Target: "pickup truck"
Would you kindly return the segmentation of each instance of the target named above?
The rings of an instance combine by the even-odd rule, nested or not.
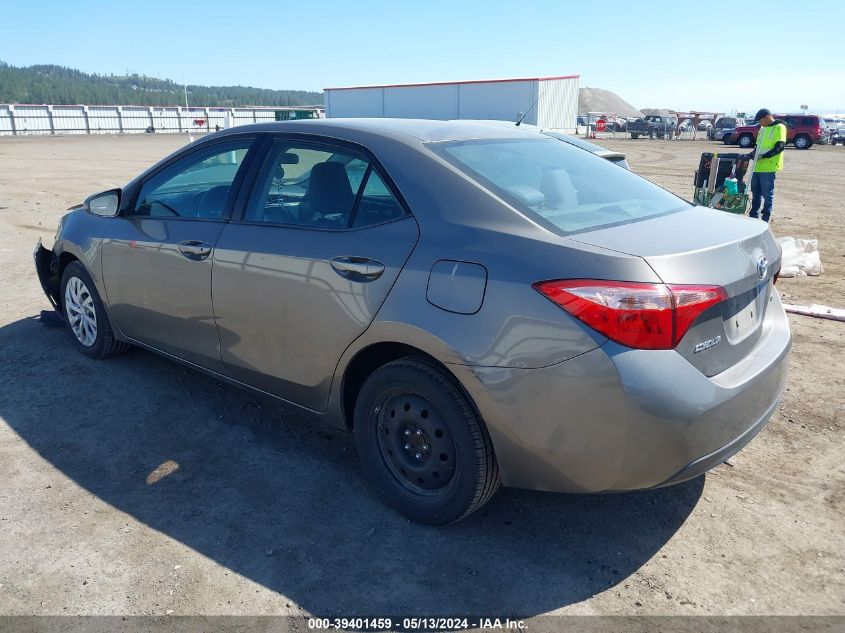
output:
[[[636,139],[640,136],[663,138],[668,135],[671,139],[675,134],[677,126],[677,120],[673,118],[659,115],[649,115],[628,123],[627,130],[630,134],[632,139]]]

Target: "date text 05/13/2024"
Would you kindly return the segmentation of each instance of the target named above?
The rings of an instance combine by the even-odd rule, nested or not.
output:
[[[490,618],[480,617],[476,618],[460,617],[453,618],[439,617],[406,617],[402,618],[380,617],[360,617],[346,618],[308,618],[308,628],[313,630],[380,631],[396,630],[411,631],[453,631],[471,629],[506,630],[525,630],[525,623],[521,620],[506,618]]]

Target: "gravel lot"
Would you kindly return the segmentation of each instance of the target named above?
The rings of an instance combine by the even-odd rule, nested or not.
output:
[[[300,412],[227,386],[139,349],[109,362],[92,362],[73,351],[64,330],[41,326],[34,317],[48,305],[35,276],[31,254],[39,235],[50,245],[62,210],[93,192],[123,184],[139,171],[186,141],[174,135],[0,138],[0,482],[0,614],[482,614],[845,614],[845,386],[845,324],[792,316],[795,343],[787,392],[771,423],[744,451],[706,476],[669,489],[621,495],[573,496],[503,490],[483,511],[455,526],[439,529],[416,526],[385,509],[359,478],[350,441]],[[819,237],[825,272],[819,278],[783,279],[778,286],[789,302],[845,306],[845,233],[841,223],[845,147],[817,146],[808,151],[786,150],[786,170],[778,178],[773,230],[777,236]],[[604,145],[627,152],[633,170],[688,198],[699,152],[725,149],[707,141],[605,140]]]

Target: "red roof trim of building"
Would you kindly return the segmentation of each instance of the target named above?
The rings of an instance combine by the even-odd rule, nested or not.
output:
[[[324,91],[337,90],[350,90],[361,89],[415,87],[469,84],[499,83],[533,81],[545,81],[581,78],[578,73],[573,75],[550,76],[544,77],[531,77],[479,80],[457,81],[429,82],[398,84],[370,85],[324,88]]]

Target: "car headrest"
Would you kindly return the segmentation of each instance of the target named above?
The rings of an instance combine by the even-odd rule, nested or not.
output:
[[[307,194],[311,211],[323,214],[330,213],[341,213],[350,214],[354,201],[354,195],[344,165],[336,162],[323,162],[313,166],[310,176]]]
[[[230,186],[225,185],[221,185],[212,188],[203,193],[199,201],[197,211],[198,217],[203,218],[212,218],[210,219],[222,218],[230,190]]]

